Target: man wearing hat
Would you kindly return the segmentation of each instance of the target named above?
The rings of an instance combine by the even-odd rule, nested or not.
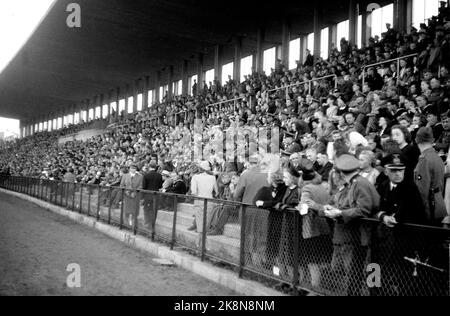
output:
[[[334,206],[326,205],[323,210],[318,213],[335,221],[333,242],[334,246],[332,265],[333,271],[339,273],[344,272],[350,279],[348,284],[347,295],[352,296],[359,296],[363,279],[363,275],[365,260],[370,242],[370,228],[360,222],[359,219],[372,217],[378,212],[380,201],[380,197],[374,186],[366,179],[360,175],[360,165],[359,160],[352,155],[345,154],[336,159],[335,164],[336,169],[340,172],[345,183],[335,197]]]
[[[405,173],[406,167],[405,162],[400,154],[393,154],[386,158],[385,172],[388,179],[379,185],[378,192],[381,198],[380,205],[380,212],[376,215],[387,227],[393,228],[399,223],[410,223],[423,224],[426,218],[426,214],[424,210],[424,204],[420,194],[415,184],[405,181]]]
[[[148,191],[153,191],[158,192],[162,187],[163,183],[163,179],[160,173],[156,171],[158,167],[156,161],[152,160],[149,165],[149,172],[143,176],[143,190]],[[145,226],[152,230],[152,226],[156,219],[157,214],[156,212],[157,210],[154,211],[153,202],[153,196],[148,194],[144,194],[144,214]]]
[[[387,157],[385,172],[388,178],[378,188],[381,197],[380,210],[376,217],[385,225],[378,228],[378,239],[373,248],[373,260],[381,266],[386,287],[383,291],[383,295],[410,296],[418,295],[422,289],[424,282],[432,282],[437,285],[443,283],[438,280],[443,278],[439,275],[428,272],[422,273],[417,278],[411,279],[412,265],[408,267],[404,257],[415,258],[417,253],[420,257],[430,258],[429,254],[433,253],[433,260],[435,254],[440,252],[433,248],[437,242],[425,234],[418,234],[418,230],[410,227],[398,225],[406,223],[428,225],[424,204],[416,185],[405,180],[405,162],[400,154],[394,154]],[[408,279],[408,288],[401,285]],[[429,279],[437,277],[433,282]]]
[[[443,219],[447,216],[447,212],[443,197],[445,170],[445,166],[443,161],[436,152],[433,146],[435,140],[433,136],[433,130],[429,127],[423,127],[418,132],[416,138],[416,142],[421,152],[418,163],[415,170],[415,182],[421,195],[425,208],[428,221],[433,225],[441,226]]]
[[[439,139],[443,132],[443,128],[442,124],[438,122],[438,110],[437,106],[433,105],[428,105],[424,110],[423,112],[425,116],[426,115],[428,123],[427,126],[432,128],[433,132],[433,136],[435,140]]]
[[[443,130],[443,132],[439,138],[437,139],[435,147],[438,152],[445,156],[448,153],[450,144],[450,109],[449,111],[441,115],[441,119]]]
[[[290,156],[295,153],[297,153],[301,152],[301,148],[299,144],[295,142],[293,137],[289,135],[288,135],[284,138],[283,143],[284,150],[281,152],[284,154]]]
[[[234,196],[234,200],[242,203],[251,205],[257,193],[260,189],[264,187],[267,178],[267,174],[262,171],[259,165],[260,161],[258,155],[252,155],[249,160],[250,164],[250,168],[242,174],[236,188]]]
[[[120,187],[125,188],[124,201],[123,199],[124,207],[124,216],[130,226],[133,226],[138,216],[140,199],[139,194],[135,190],[141,190],[143,186],[143,178],[141,174],[137,172],[137,167],[135,164],[131,164],[129,168],[129,173],[123,175],[120,185]]]

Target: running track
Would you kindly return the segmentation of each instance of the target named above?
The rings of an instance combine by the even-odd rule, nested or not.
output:
[[[235,293],[187,271],[174,267],[163,267],[154,263],[151,256],[128,247],[96,231],[44,210],[32,204],[11,196],[0,193],[0,295],[27,295],[50,296],[56,295],[73,296],[96,295],[200,296],[217,295],[222,296],[237,295]],[[81,268],[81,289],[69,289],[65,283],[69,273],[65,270],[70,263],[78,263]]]

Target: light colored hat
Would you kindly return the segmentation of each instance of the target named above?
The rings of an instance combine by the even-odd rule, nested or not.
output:
[[[171,175],[169,171],[165,170],[163,172],[162,170],[162,174],[161,172],[162,176],[165,176],[170,177]]]
[[[355,148],[360,145],[364,146],[362,147],[367,147],[368,145],[368,141],[360,134],[356,132],[351,132],[349,135],[349,140],[353,148]]]
[[[202,161],[199,163],[199,167],[204,170],[207,171],[211,171],[211,167],[208,161]]]

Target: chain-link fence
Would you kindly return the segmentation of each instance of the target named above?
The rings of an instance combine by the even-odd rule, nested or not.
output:
[[[377,296],[449,296],[450,229],[401,224],[391,229],[376,220],[364,219],[348,222],[332,221],[312,213],[302,216],[295,210],[271,211],[228,201],[212,200],[155,192],[139,191],[116,187],[107,187],[19,177],[0,177],[0,187],[25,194],[91,217],[154,240],[168,243],[172,249],[179,247],[191,250],[203,260],[207,258],[237,266],[241,277],[249,272],[290,285],[295,289],[303,289],[323,295]]]

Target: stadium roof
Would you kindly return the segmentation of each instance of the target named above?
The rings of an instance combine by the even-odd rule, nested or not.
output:
[[[68,13],[65,8],[73,0],[59,0],[29,40],[7,67],[0,75],[0,116],[22,119],[26,119],[78,103],[101,93],[107,94],[110,89],[127,84],[146,75],[150,75],[150,85],[154,82],[157,71],[171,65],[175,66],[174,78],[180,75],[180,66],[183,59],[195,61],[196,53],[211,51],[215,45],[231,43],[234,35],[240,35],[249,40],[243,47],[243,51],[251,52],[254,48],[251,39],[256,43],[256,28],[261,24],[276,25],[281,33],[280,18],[289,17],[298,34],[311,32],[313,27],[313,6],[316,1],[297,0],[295,6],[287,1],[264,2],[253,0],[249,1],[159,0],[76,0],[81,7],[82,28],[68,28],[66,24]],[[347,18],[349,0],[336,0],[331,3],[323,0],[325,23],[335,23]],[[279,44],[281,35],[267,32],[266,41]]]

